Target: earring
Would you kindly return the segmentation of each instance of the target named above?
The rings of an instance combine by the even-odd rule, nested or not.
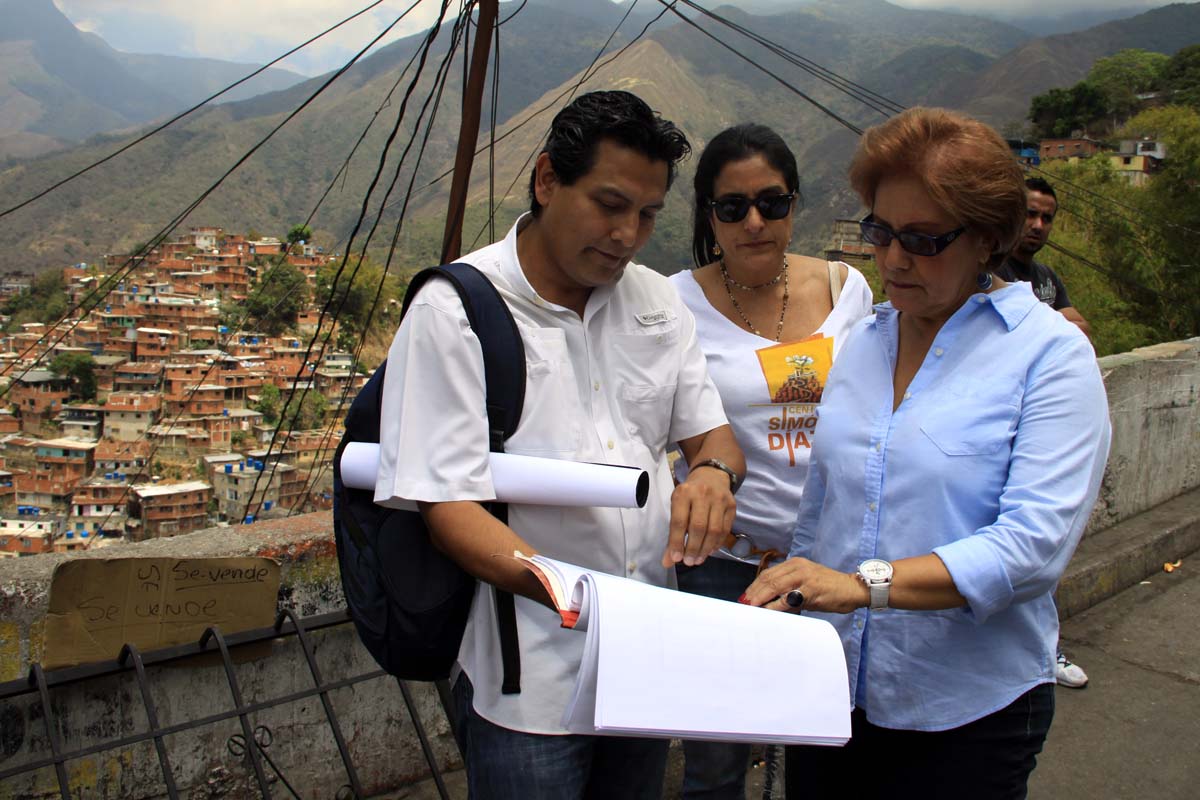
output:
[[[722,256],[722,249],[719,244],[714,244],[713,249],[713,254],[718,257]]]
[[[993,283],[993,277],[990,271],[980,272],[977,278],[977,286],[982,291],[986,291],[990,289]]]

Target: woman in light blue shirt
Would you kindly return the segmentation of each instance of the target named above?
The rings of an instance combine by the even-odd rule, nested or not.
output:
[[[791,748],[786,769],[790,797],[1021,798],[1052,719],[1057,616],[1052,593],[1081,536],[1100,486],[1110,437],[1105,393],[1091,346],[1080,330],[1036,299],[1026,284],[1007,284],[991,274],[1021,234],[1026,209],[1022,175],[1004,141],[990,127],[954,112],[918,107],[865,132],[850,168],[850,182],[870,212],[861,223],[863,238],[871,243],[888,300],[849,334],[825,388],[814,450],[788,561],[763,573],[747,592],[746,603],[824,616],[838,629],[845,649],[855,707],[851,742],[844,748]]]

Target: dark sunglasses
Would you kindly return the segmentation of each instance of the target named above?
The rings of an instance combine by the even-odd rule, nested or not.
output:
[[[722,197],[708,202],[718,220],[725,223],[736,223],[744,220],[752,206],[756,208],[763,219],[772,221],[786,218],[796,197],[796,192],[786,194],[763,194],[752,199],[737,195]]]
[[[873,245],[881,247],[888,247],[893,239],[897,239],[904,250],[912,254],[922,256],[935,256],[941,252],[963,233],[967,230],[965,226],[937,236],[913,232],[902,232],[898,233],[888,226],[874,221],[873,214],[869,214],[858,223],[864,240]]]

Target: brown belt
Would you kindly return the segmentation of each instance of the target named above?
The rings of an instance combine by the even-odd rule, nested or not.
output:
[[[739,535],[731,532],[726,538],[722,546],[728,552],[738,558],[759,557],[759,563],[756,572],[756,576],[769,566],[772,561],[784,558],[785,554],[772,548],[762,549],[755,546],[751,538],[743,534]],[[735,547],[745,552],[744,554],[735,552]]]

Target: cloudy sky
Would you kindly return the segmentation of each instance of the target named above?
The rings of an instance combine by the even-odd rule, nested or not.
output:
[[[97,33],[115,48],[131,52],[149,52],[191,56],[201,56],[256,63],[265,62],[365,6],[370,0],[206,0],[203,5],[195,0],[54,0],[59,9],[80,28]],[[413,0],[385,0],[375,9],[296,55],[283,65],[303,74],[315,75],[339,65],[412,4]],[[1165,4],[1161,0],[891,0],[899,5],[917,8],[952,8],[991,15],[1052,17],[1074,12],[1114,8],[1143,9]],[[425,29],[435,17],[437,2],[423,0],[387,41]],[[722,0],[713,4],[734,3],[738,0]]]

